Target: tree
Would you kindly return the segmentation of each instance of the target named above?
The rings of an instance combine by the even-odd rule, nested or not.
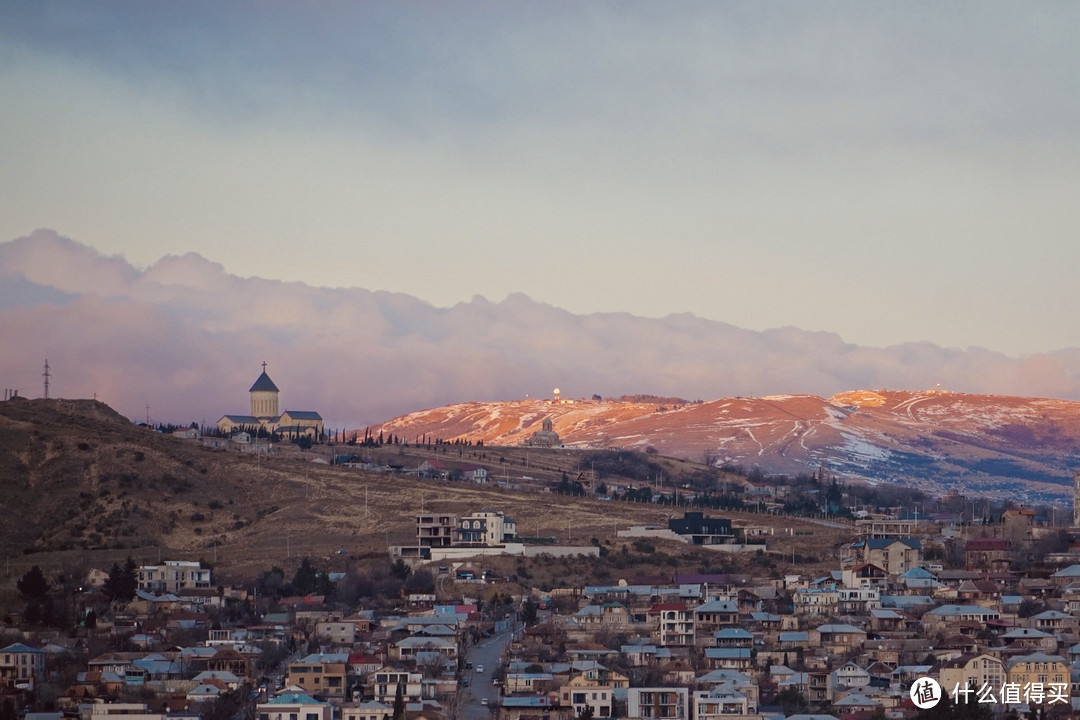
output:
[[[404,695],[404,683],[400,681],[399,682],[396,689],[393,709],[392,720],[404,720],[406,705]]]
[[[115,563],[110,570],[109,576],[102,587],[102,591],[112,602],[127,602],[133,599],[138,588],[137,566],[133,559],[129,556],[123,568]]]
[[[805,712],[809,706],[807,699],[797,689],[789,687],[776,693],[774,697],[774,704],[779,705],[786,716]]]
[[[537,622],[538,614],[538,605],[531,597],[527,598],[522,607],[521,616],[522,622],[526,625],[532,625]]]
[[[594,716],[594,711],[591,705],[584,705],[580,711],[577,716],[577,720],[593,720]]]
[[[292,584],[293,592],[299,595],[305,595],[313,593],[316,589],[318,581],[318,573],[315,567],[311,565],[309,560],[306,556],[302,561],[293,579]]]
[[[47,595],[49,588],[48,583],[38,565],[34,565],[31,569],[18,580],[17,585],[18,590],[27,601],[39,601]]]
[[[405,580],[411,574],[411,568],[400,558],[398,558],[395,563],[392,564],[391,569],[391,573],[400,580]]]
[[[303,450],[310,450],[313,444],[313,441],[311,437],[307,435],[303,435],[298,438],[297,443],[298,447]]]

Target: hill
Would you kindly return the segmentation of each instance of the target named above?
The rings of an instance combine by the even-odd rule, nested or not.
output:
[[[105,567],[130,555],[140,562],[169,558],[205,559],[228,571],[255,573],[276,564],[288,568],[303,555],[321,558],[321,567],[345,569],[360,558],[387,562],[386,545],[414,542],[415,514],[422,509],[462,513],[493,507],[517,519],[523,535],[616,546],[615,530],[633,524],[662,524],[682,510],[649,504],[619,503],[542,493],[542,487],[583,465],[584,451],[455,446],[361,448],[378,462],[415,467],[426,458],[469,460],[489,465],[505,484],[477,485],[363,471],[316,462],[351,448],[323,446],[308,454],[286,444],[270,459],[210,448],[132,424],[98,401],[18,400],[0,403],[0,466],[3,472],[0,512],[12,521],[0,524],[0,549],[5,553],[8,585],[34,563],[55,571],[84,571],[89,566]],[[801,520],[725,512],[737,526],[802,527],[800,546],[813,547],[815,530],[823,558],[837,540],[835,529]],[[647,467],[669,477],[705,471],[702,465],[652,456]],[[670,573],[672,557],[696,558],[690,548],[676,544],[656,558]],[[717,567],[723,559],[709,552],[692,561],[695,568]],[[791,553],[790,539],[776,536],[778,552]],[[561,564],[551,567],[551,583],[568,570]],[[583,579],[591,571],[582,564]]]
[[[653,449],[662,455],[785,474],[810,473],[822,468],[841,477],[904,484],[937,494],[952,490],[969,495],[1069,504],[1072,474],[1080,465],[1080,403],[1074,401],[929,391],[923,392],[881,390],[844,392],[827,399],[811,395],[727,398],[708,402],[681,403],[631,402],[595,400],[535,400],[454,405],[408,414],[371,429],[411,439],[420,436],[496,444],[522,444],[549,417],[566,447]]]

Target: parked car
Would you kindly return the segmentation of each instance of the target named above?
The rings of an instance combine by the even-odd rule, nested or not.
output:
[[[485,697],[481,699],[481,704],[485,706],[489,705],[489,698]]]

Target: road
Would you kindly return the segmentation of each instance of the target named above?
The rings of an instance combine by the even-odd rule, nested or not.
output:
[[[459,720],[489,720],[498,704],[501,696],[501,687],[492,684],[492,676],[499,666],[504,652],[511,639],[512,631],[507,631],[482,640],[467,651],[466,659],[474,668],[464,671],[464,677],[469,679],[470,684],[469,688],[461,688],[460,697],[460,705],[458,715]],[[489,698],[489,706],[482,705],[482,698]],[[483,672],[477,670],[482,666]]]

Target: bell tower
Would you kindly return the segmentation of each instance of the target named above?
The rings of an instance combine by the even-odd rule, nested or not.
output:
[[[279,389],[266,373],[266,362],[262,362],[263,371],[259,377],[250,389],[251,407],[251,415],[257,418],[267,418],[279,416],[278,405]]]

